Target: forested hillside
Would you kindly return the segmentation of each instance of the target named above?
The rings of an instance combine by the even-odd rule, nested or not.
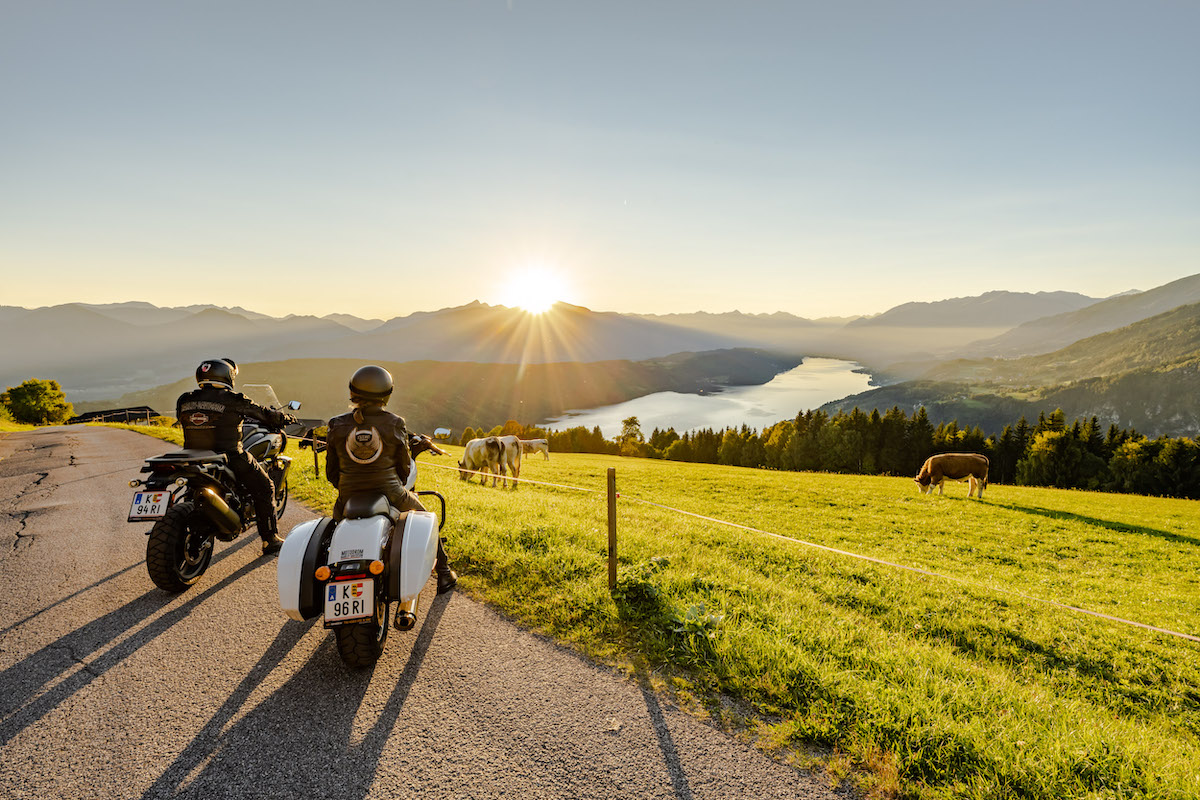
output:
[[[799,364],[801,359],[747,348],[683,354],[641,361],[536,364],[440,362],[426,361],[398,362],[378,361],[394,375],[396,390],[389,408],[405,417],[414,431],[446,426],[456,430],[479,421],[517,419],[534,423],[574,409],[613,404],[658,391],[695,393],[732,385],[760,384]],[[350,359],[307,359],[242,364],[238,384],[271,383],[281,401],[301,400],[304,418],[328,418],[348,409],[348,378],[364,362]],[[145,404],[166,414],[172,414],[177,396],[196,385],[190,377],[151,390],[131,393],[114,400],[76,404],[77,412]]]
[[[1135,428],[1149,435],[1193,436],[1200,432],[1200,408],[1194,400],[1200,393],[1200,302],[1183,306],[1122,328],[1087,338],[1049,354],[1010,359],[953,360],[927,370],[921,379],[902,382],[857,394],[823,406],[828,413],[860,407],[865,409],[898,407],[910,412],[924,406],[934,423],[954,420],[993,432],[1022,415],[1033,416],[1047,408],[1062,408],[1070,417],[1098,417],[1103,423]]]
[[[946,362],[925,372],[921,377],[930,380],[984,382],[1015,386],[1050,386],[1097,377],[1116,375],[1128,371],[1151,368],[1160,370],[1177,366],[1200,357],[1200,303],[1192,303],[1118,329],[1083,339],[1052,353],[1008,359],[994,358],[972,360],[962,359]]]
[[[1030,321],[992,339],[971,343],[972,350],[990,355],[1011,356],[1046,353],[1059,349],[1079,340],[1117,329],[1168,311],[1182,305],[1200,302],[1200,273],[1171,282],[1144,292],[1113,297],[1078,310]]]

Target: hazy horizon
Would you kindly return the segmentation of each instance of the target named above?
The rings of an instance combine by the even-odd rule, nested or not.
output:
[[[474,298],[462,304],[412,309],[403,313],[372,317],[365,317],[343,311],[331,311],[319,314],[290,312],[274,315],[242,303],[226,304],[193,302],[159,305],[146,300],[118,300],[102,302],[87,300],[63,300],[48,305],[30,306],[6,303],[0,304],[32,311],[69,305],[98,306],[145,305],[163,309],[179,309],[197,306],[220,308],[231,311],[238,308],[248,313],[280,319],[291,317],[309,317],[352,316],[364,321],[377,319],[381,322],[422,313],[432,313],[476,304],[486,306],[507,308],[521,310],[520,305],[497,302],[489,302]],[[618,309],[604,309],[592,308],[584,304],[556,300],[556,304],[578,306],[593,312],[604,314],[608,313],[632,316],[664,316],[698,314],[744,314],[750,316],[768,316],[778,313],[792,314],[797,317],[801,316],[785,309],[754,312],[733,308],[720,311],[705,309],[694,309],[687,311],[636,312]],[[994,292],[1010,292],[1016,294],[1032,294],[1051,293],[1070,290],[998,290],[985,290],[979,295],[958,295],[924,301],[912,300],[898,300],[891,305],[878,311],[840,315],[825,315],[821,317],[801,317],[809,320],[858,318],[876,316],[906,303],[931,303],[975,297]],[[1139,293],[1153,287],[1143,287],[1104,296],[1075,292],[1100,300],[1126,293]]]

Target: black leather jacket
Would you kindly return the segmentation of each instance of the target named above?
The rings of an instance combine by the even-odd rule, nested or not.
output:
[[[397,479],[402,487],[408,479],[411,463],[407,432],[404,419],[380,407],[367,407],[362,410],[364,421],[361,425],[355,422],[353,413],[342,414],[328,421],[326,477],[343,494],[367,491],[379,491]]]
[[[289,420],[289,415],[285,412],[259,406],[244,395],[223,387],[205,386],[179,396],[176,406],[176,416],[183,429],[185,448],[212,450],[218,452],[242,451],[242,421],[246,418],[255,419],[273,427],[281,427]]]

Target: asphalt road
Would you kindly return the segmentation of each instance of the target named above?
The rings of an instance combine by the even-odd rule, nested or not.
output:
[[[528,632],[459,593],[436,597],[432,581],[425,590],[417,630],[391,633],[382,660],[370,671],[350,672],[338,658],[331,633],[316,624],[289,621],[278,608],[274,558],[262,558],[254,532],[219,547],[207,575],[186,593],[175,597],[153,587],[144,569],[146,524],[127,524],[129,485],[145,457],[171,449],[167,443],[112,428],[45,428],[0,438],[0,798],[322,797],[355,800],[368,797],[577,798],[845,798],[848,790],[831,791],[827,780],[775,763],[630,681]],[[280,525],[284,532],[313,514],[293,502]]]

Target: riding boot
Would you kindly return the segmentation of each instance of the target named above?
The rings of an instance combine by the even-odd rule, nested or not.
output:
[[[262,553],[264,556],[280,552],[284,540],[278,533],[275,517],[271,516],[265,527],[260,521],[258,525],[260,536],[262,540]]]
[[[448,557],[444,548],[445,538],[439,537],[435,568],[437,579],[437,593],[442,594],[452,590],[457,582],[457,574],[450,568]]]

